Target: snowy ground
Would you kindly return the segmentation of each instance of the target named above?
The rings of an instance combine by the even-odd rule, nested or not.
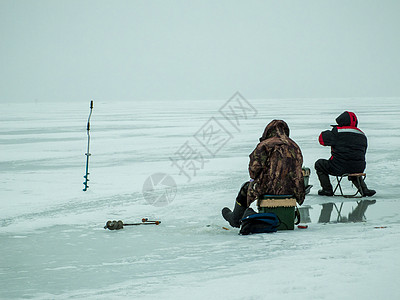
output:
[[[87,137],[85,132],[90,103],[62,103],[2,104],[0,126],[0,203],[0,299],[53,299],[400,299],[400,263],[397,257],[400,250],[400,203],[399,199],[400,137],[400,99],[298,99],[293,100],[249,100],[245,107],[247,114],[239,114],[233,124],[222,114],[234,101],[225,106],[225,101],[121,103],[95,101],[91,125],[90,187],[87,192],[82,192]],[[310,205],[311,222],[308,229],[240,237],[237,229],[223,230],[223,226],[229,227],[219,214],[223,206],[232,207],[239,187],[247,178],[248,155],[254,148],[266,124],[273,119],[284,119],[290,126],[291,136],[302,148],[305,165],[313,169],[310,181],[314,186],[304,203]],[[319,146],[317,138],[320,131],[327,129],[343,110],[355,111],[359,118],[359,125],[369,138],[366,173],[369,187],[377,190],[376,201],[366,212],[366,222],[352,223],[338,223],[334,212],[330,224],[317,223],[323,198],[316,195],[319,185],[312,166],[316,159],[329,157],[329,149]],[[177,191],[175,198],[173,186],[167,199],[170,203],[164,206],[151,205],[141,192],[147,177],[155,173],[166,173],[175,180]],[[140,221],[142,216],[163,221],[159,226],[131,226],[119,231],[103,230],[106,220]],[[345,202],[341,213],[345,216],[356,206],[356,202]],[[170,159],[185,167],[186,176]],[[210,128],[214,126],[215,136],[206,136]]]

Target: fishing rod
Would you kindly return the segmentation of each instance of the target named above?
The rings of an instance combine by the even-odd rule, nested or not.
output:
[[[122,223],[124,222],[120,220],[118,221],[115,220],[111,221],[112,220],[107,221],[105,227],[104,225],[104,229],[115,230],[123,229],[124,226],[129,226],[148,225],[158,225],[162,222],[161,221],[151,220],[146,219],[148,218],[144,218],[143,217],[142,222],[134,223]]]
[[[89,158],[91,155],[89,151],[90,143],[90,121],[92,113],[93,107],[93,100],[91,100],[90,107],[90,113],[88,118],[87,127],[87,134],[88,138],[87,147],[87,152],[85,153],[86,157],[86,172],[84,176],[83,177],[85,178],[84,187],[83,191],[87,191],[88,187],[89,188],[88,184],[89,178],[88,180],[89,172]]]

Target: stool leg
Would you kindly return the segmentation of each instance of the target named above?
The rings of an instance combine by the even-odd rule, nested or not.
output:
[[[336,190],[339,188],[341,194],[343,197],[343,191],[340,184],[343,178],[343,176],[340,176],[340,179],[339,176],[336,176],[337,184],[333,192],[335,195]]]

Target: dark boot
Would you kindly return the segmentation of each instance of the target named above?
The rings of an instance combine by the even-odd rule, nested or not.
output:
[[[372,196],[377,192],[374,190],[369,190],[363,178],[359,177],[348,177],[360,192],[362,196],[368,196],[368,197]]]
[[[322,189],[318,191],[318,195],[331,196],[333,196],[333,190],[332,186],[330,182],[329,175],[320,171],[315,172],[317,173]]]
[[[239,228],[240,226],[240,220],[241,220],[246,209],[246,207],[241,205],[236,201],[235,202],[235,206],[233,211],[232,212],[229,208],[225,207],[222,210],[222,215],[225,220],[229,222],[229,224],[233,227]]]
[[[231,226],[239,228],[240,226],[240,222],[238,222],[242,219],[245,209],[246,211],[247,205],[247,194],[249,183],[250,182],[245,182],[241,187],[241,188],[238,194],[235,202],[235,206],[233,212],[228,208],[226,207],[222,209],[222,215],[226,221],[228,221]]]

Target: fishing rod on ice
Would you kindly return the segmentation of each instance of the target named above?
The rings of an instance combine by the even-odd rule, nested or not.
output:
[[[84,176],[83,177],[85,178],[84,187],[83,191],[87,191],[88,187],[89,189],[88,182],[89,181],[88,177],[90,173],[89,172],[89,158],[91,155],[89,151],[90,145],[90,121],[92,113],[93,107],[93,100],[91,100],[90,107],[90,113],[88,118],[87,127],[87,135],[88,139],[87,146],[87,152],[85,153],[86,157],[86,172]]]
[[[118,221],[115,220],[111,221],[112,220],[107,221],[105,227],[104,225],[104,229],[115,230],[123,229],[125,225],[126,226],[130,226],[147,225],[157,225],[161,224],[161,221],[154,220],[150,220],[147,218],[142,218],[142,222],[132,223],[122,223],[124,222],[120,220]]]

